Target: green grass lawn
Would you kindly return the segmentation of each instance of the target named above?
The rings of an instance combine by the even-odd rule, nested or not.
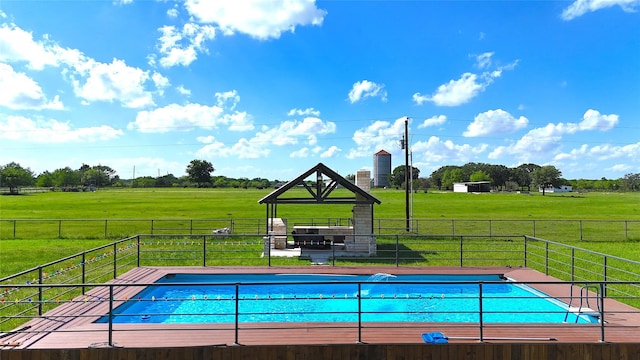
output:
[[[0,219],[85,219],[144,218],[148,219],[173,218],[259,218],[265,216],[265,207],[257,202],[272,190],[240,189],[116,189],[81,193],[48,192],[17,196],[0,196]],[[542,195],[538,193],[526,194],[507,193],[501,194],[474,194],[443,192],[417,192],[412,194],[413,214],[414,218],[521,219],[617,219],[640,220],[640,193],[589,193],[583,194],[571,193]],[[351,205],[280,205],[278,209],[280,217],[351,217]],[[405,194],[403,190],[373,189],[371,193],[383,202],[375,207],[376,217],[387,218],[405,218]],[[288,197],[305,196],[306,189],[293,189],[286,193]],[[335,196],[348,194],[347,190],[339,189],[333,192]]]
[[[80,233],[60,239],[43,239],[38,233],[38,223],[29,226],[34,236],[23,235],[15,241],[9,233],[10,219],[264,219],[266,215],[265,205],[260,205],[257,201],[273,190],[239,189],[102,189],[96,192],[75,193],[49,192],[18,196],[0,196],[0,228],[0,235],[0,276],[9,274],[94,247],[112,240],[99,239],[102,234],[99,224],[97,231],[82,235],[83,227],[81,222],[73,231]],[[548,194],[544,196],[538,193],[528,195],[512,193],[504,194],[465,194],[445,192],[412,193],[413,218],[417,219],[436,220],[458,219],[483,220],[628,220],[637,222],[640,218],[640,193],[626,193]],[[285,218],[350,218],[352,205],[333,205],[327,206],[311,205],[278,205],[278,216]],[[376,219],[398,219],[400,224],[405,215],[405,191],[389,189],[373,189],[371,193],[382,201],[374,210]],[[640,260],[638,240],[623,242],[578,242],[569,239],[574,245],[633,259]],[[303,189],[295,189],[286,193],[290,197],[306,196],[307,192]],[[334,190],[333,196],[348,195],[347,189]],[[130,229],[131,233],[126,232],[118,235],[123,237],[137,233],[139,229]],[[47,226],[57,227],[55,222]]]

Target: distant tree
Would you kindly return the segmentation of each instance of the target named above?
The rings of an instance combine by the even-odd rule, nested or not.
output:
[[[213,187],[220,188],[229,187],[229,178],[228,178],[224,176],[213,176],[212,179]]]
[[[99,170],[94,168],[91,168],[81,173],[81,180],[82,184],[86,186],[90,186],[101,187],[106,185],[110,185],[110,180],[106,174]]]
[[[415,191],[422,189],[426,193],[428,189],[431,185],[431,179],[422,177],[415,180],[413,182],[413,187]]]
[[[187,167],[186,171],[190,180],[195,183],[200,187],[204,186],[207,184],[211,184],[211,175],[215,170],[212,164],[205,160],[192,160]]]
[[[402,165],[396,167],[389,176],[389,182],[392,186],[397,187],[404,187],[405,179],[405,171],[406,165]],[[415,180],[419,178],[420,170],[415,167],[411,167],[411,180]]]
[[[53,182],[54,186],[62,188],[75,187],[81,185],[81,173],[68,167],[57,169],[52,173]]]
[[[171,187],[178,183],[180,179],[176,178],[173,174],[168,174],[163,176],[156,178],[155,186],[158,187]]]
[[[498,188],[506,186],[507,181],[510,179],[512,170],[503,165],[489,165],[486,171],[489,175],[490,179],[489,179],[492,183],[492,185]]]
[[[562,172],[553,166],[549,165],[547,166],[543,166],[532,172],[532,182],[537,186],[541,186],[543,190],[543,197],[545,194],[545,188],[552,186],[558,186],[562,183],[561,178]]]
[[[640,173],[627,173],[623,178],[621,182],[625,190],[630,191],[635,191],[640,190]]]
[[[447,169],[444,173],[442,180],[442,187],[446,189],[453,189],[453,184],[457,182],[461,182],[465,181],[465,176],[463,170],[460,168],[450,168],[452,169]]]
[[[29,168],[24,168],[17,163],[12,162],[0,167],[0,186],[9,187],[9,192],[12,194],[18,194],[19,190],[19,187],[32,185],[35,182],[34,175]]]
[[[477,170],[470,175],[469,181],[475,182],[480,181],[491,181],[491,176],[486,172],[482,170]]]
[[[38,175],[36,179],[36,183],[35,183],[37,187],[45,187],[50,188],[54,186],[53,179],[53,177],[51,173],[47,171],[46,171]]]
[[[533,181],[532,177],[532,173],[536,170],[540,168],[540,166],[535,164],[527,163],[529,164],[523,164],[512,170],[511,173],[510,179],[518,184],[522,188],[527,187],[527,190],[530,191],[532,182]]]
[[[148,188],[155,187],[156,185],[156,179],[150,176],[142,176],[144,177],[139,177],[135,179],[135,187]]]
[[[450,165],[446,166],[441,167],[435,171],[430,175],[431,183],[432,186],[442,190],[443,185],[442,181],[444,176],[444,174],[447,170],[460,168],[461,167]]]

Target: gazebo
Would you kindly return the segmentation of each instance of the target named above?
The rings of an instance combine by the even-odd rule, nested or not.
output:
[[[375,239],[373,235],[373,224],[374,204],[380,204],[381,201],[369,193],[370,183],[370,171],[358,171],[356,175],[356,184],[349,181],[322,163],[318,164],[275,190],[258,201],[261,204],[266,204],[267,233],[273,233],[279,204],[316,204],[320,205],[343,204],[353,204],[353,227],[344,239],[345,251],[362,252],[369,254],[375,254]],[[301,187],[305,189],[304,196],[291,197],[285,195],[289,190]],[[348,196],[331,196],[339,186],[349,190],[352,195]],[[315,174],[314,181],[305,181]],[[329,228],[324,231],[332,230]]]

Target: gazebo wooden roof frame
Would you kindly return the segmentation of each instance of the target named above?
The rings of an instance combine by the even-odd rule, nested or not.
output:
[[[343,177],[322,163],[319,163],[294,179],[286,183],[273,191],[258,201],[261,204],[266,204],[267,232],[269,231],[269,219],[277,217],[277,204],[367,204],[371,206],[371,213],[373,219],[373,208],[374,204],[381,204],[380,200]],[[280,197],[289,190],[299,186],[305,187],[309,195],[308,197],[300,197],[286,198]],[[354,195],[351,197],[330,197],[331,194],[339,185],[351,191]],[[308,184],[305,180],[314,173],[316,174],[316,180],[315,187]],[[323,181],[325,176],[331,180],[327,186],[323,186]]]

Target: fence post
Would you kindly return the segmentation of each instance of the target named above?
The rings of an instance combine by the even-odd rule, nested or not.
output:
[[[492,220],[488,220],[489,224],[489,235],[491,238],[492,234]]]
[[[140,267],[140,249],[141,245],[140,240],[140,235],[137,235],[137,267]]]
[[[207,265],[207,244],[206,235],[203,235],[203,266],[206,267]]]
[[[453,219],[452,218],[451,223],[452,235],[455,235],[455,220]]]
[[[532,220],[533,224],[533,236],[536,237],[537,237],[536,232],[536,220]]]
[[[113,285],[109,285],[109,302],[108,323],[108,343],[109,347],[114,347],[113,336],[113,302],[114,300]]]
[[[524,265],[525,269],[527,267],[528,253],[527,254],[528,248],[528,236],[524,235]]]
[[[151,222],[150,226],[151,225],[150,233],[153,235],[154,233],[154,221],[152,218]]]
[[[16,222],[18,221],[14,220],[13,221],[13,237],[15,240],[16,236]]]
[[[43,291],[43,286],[42,288],[43,282],[43,273],[42,268],[40,265],[38,268],[38,279],[39,277],[38,284],[39,284],[38,291],[38,315],[42,317],[42,313]]]
[[[113,247],[113,278],[115,279],[117,276],[117,244],[118,243],[114,242]]]
[[[583,224],[582,220],[579,220],[579,225],[580,241],[584,240],[583,239]]]
[[[600,328],[601,342],[605,342],[605,320],[604,316],[605,312],[604,305],[604,293],[606,290],[606,286],[605,288],[604,283],[600,283],[600,293],[602,294],[598,300],[600,303]]]
[[[572,247],[571,250],[571,280],[572,282],[575,281],[575,248]]]
[[[104,224],[104,238],[107,238],[108,234],[108,221],[109,220],[105,219]]]
[[[628,221],[626,220],[624,221],[625,235],[625,240],[628,240]]]
[[[82,272],[81,276],[82,286],[82,293],[84,296],[86,290],[84,285],[86,282],[86,271],[85,267],[86,259],[86,252],[82,252],[81,259],[81,266]]]
[[[479,288],[479,341],[483,343],[483,290],[483,286],[482,282],[478,282]]]
[[[463,265],[463,238],[462,234],[459,238],[459,242],[460,256],[460,267],[464,266]]]
[[[190,219],[190,225],[189,234],[192,235],[193,233],[193,219]]]
[[[239,284],[237,283],[236,282],[235,289],[235,336],[234,343],[235,345],[239,345]]]
[[[603,297],[606,297],[607,287],[608,277],[607,270],[607,266],[608,258],[605,254],[603,257],[603,280],[604,282],[603,291],[601,292]]]
[[[62,220],[58,220],[58,238],[61,238],[61,232]]]
[[[549,275],[549,242],[545,242],[545,275]]]
[[[362,344],[362,313],[361,292],[361,285],[362,285],[359,281],[358,284],[357,298],[358,302],[358,343]]]

